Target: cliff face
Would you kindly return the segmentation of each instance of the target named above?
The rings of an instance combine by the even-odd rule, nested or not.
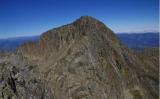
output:
[[[42,96],[42,99],[158,99],[158,84],[157,71],[154,76],[147,76],[149,69],[144,67],[146,66],[151,67],[156,64],[158,64],[157,60],[155,64],[151,64],[145,63],[145,58],[141,57],[136,54],[132,52],[121,44],[113,32],[101,22],[89,16],[84,16],[72,23],[61,27],[50,30],[46,32],[42,35],[37,43],[29,42],[25,44],[19,48],[16,55],[21,56],[21,57],[18,61],[22,58],[28,65],[27,66],[32,64],[34,68],[37,72],[33,72],[32,69],[25,72],[29,74],[33,74],[38,84],[43,87],[39,89],[41,91],[33,91],[36,89],[32,88],[37,85],[31,82],[32,86],[26,83],[25,87],[30,88],[31,86],[30,94],[29,92],[28,97],[38,97]],[[24,93],[17,89],[16,92],[22,93],[14,97],[25,97],[25,92],[28,92],[28,90],[24,88]],[[33,78],[27,75],[28,78],[27,83]],[[12,59],[9,64],[15,64]],[[6,76],[11,80],[11,76]],[[15,80],[15,85],[18,84]],[[18,68],[22,68],[20,65]],[[22,64],[20,62],[18,65]],[[144,61],[140,60],[144,59]],[[32,90],[34,93],[33,95]]]

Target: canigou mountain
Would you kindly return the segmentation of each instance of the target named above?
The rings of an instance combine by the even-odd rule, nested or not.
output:
[[[158,54],[158,50],[151,50],[151,52],[156,54],[148,54],[155,58],[145,58],[146,53],[136,53],[131,51],[121,43],[111,29],[110,29],[104,24],[98,20],[92,17],[88,16],[83,16],[78,19],[70,24],[64,25],[64,26],[52,29],[42,34],[38,42],[27,42],[20,47],[16,52],[2,57],[0,63],[1,70],[0,79],[0,90],[1,94],[0,97],[5,98],[9,97],[10,98],[26,99],[30,98],[37,99],[158,99],[158,88],[159,84],[158,77],[158,60],[157,58]]]

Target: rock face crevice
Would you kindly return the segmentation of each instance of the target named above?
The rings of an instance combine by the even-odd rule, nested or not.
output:
[[[15,80],[16,92],[19,93],[16,97],[26,98],[57,99],[158,99],[158,89],[157,76],[158,71],[155,71],[156,65],[158,61],[153,61],[152,59],[145,59],[143,55],[130,51],[129,49],[122,45],[115,35],[114,32],[98,20],[92,17],[88,16],[83,16],[71,23],[58,28],[52,29],[42,34],[39,41],[35,43],[31,42],[28,42],[21,46],[13,56],[8,56],[12,59],[15,55],[19,57],[16,61],[21,61],[21,58],[25,63],[20,62],[19,64],[15,64],[14,60],[8,60],[18,68],[20,74],[25,75],[27,74],[21,82],[23,82],[22,86],[29,89],[22,89],[25,91],[20,91],[19,87],[19,83]],[[24,64],[28,64],[25,69],[22,65]],[[149,62],[144,62],[146,60]],[[27,93],[27,96],[24,94]]]

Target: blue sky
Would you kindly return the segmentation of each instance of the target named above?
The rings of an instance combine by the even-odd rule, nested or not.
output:
[[[145,32],[158,31],[159,13],[158,8],[159,10],[158,4],[159,4],[158,0],[0,0],[0,38],[4,38],[18,36],[25,36],[38,35],[50,29],[69,23],[73,21],[81,16],[87,15],[92,16],[102,21],[103,22],[116,33],[123,32]]]

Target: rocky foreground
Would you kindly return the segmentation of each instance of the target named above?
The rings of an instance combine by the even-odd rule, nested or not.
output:
[[[84,16],[70,24],[68,24],[58,28],[52,29],[42,34],[39,41],[35,43],[31,42],[27,42],[23,45],[14,53],[7,54],[1,53],[0,62],[0,98],[5,99],[158,99],[158,94],[159,78],[158,74],[159,62],[158,49],[148,49],[143,52],[136,53],[131,51],[123,45],[121,43],[117,38],[113,32],[101,22],[92,17]]]

